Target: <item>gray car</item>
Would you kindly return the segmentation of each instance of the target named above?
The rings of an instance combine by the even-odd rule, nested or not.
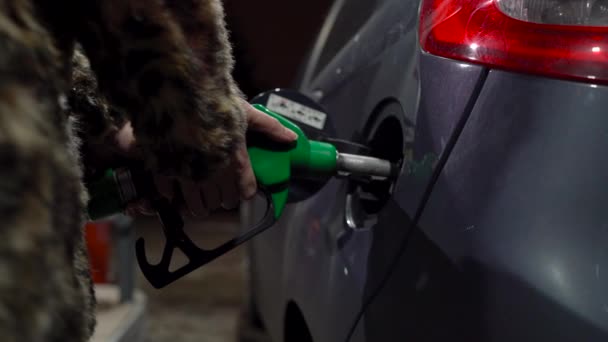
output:
[[[274,342],[509,341],[608,341],[608,100],[608,2],[604,0],[336,0],[302,71],[297,90],[318,102],[328,116],[321,132],[328,137],[353,142],[351,148],[399,163],[402,169],[396,181],[365,185],[334,178],[321,186],[308,188],[310,194],[289,205],[278,224],[250,243],[252,309]],[[261,209],[256,201],[242,208],[243,225],[250,225]]]

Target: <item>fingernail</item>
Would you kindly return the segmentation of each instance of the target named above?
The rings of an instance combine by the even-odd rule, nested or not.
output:
[[[287,132],[286,135],[287,138],[291,140],[296,140],[298,137],[298,135],[294,132],[291,130],[287,128],[285,128]]]

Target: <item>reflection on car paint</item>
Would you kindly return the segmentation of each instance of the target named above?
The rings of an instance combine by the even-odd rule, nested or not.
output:
[[[438,160],[438,156],[433,153],[429,153],[424,155],[422,159],[418,161],[412,159],[406,167],[406,171],[408,175],[412,175],[415,179],[420,180],[424,180],[428,179],[431,175],[433,171]]]

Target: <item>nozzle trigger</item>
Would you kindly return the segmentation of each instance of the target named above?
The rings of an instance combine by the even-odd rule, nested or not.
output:
[[[266,212],[261,221],[245,233],[226,242],[218,247],[210,250],[202,249],[195,245],[183,230],[184,222],[177,210],[165,199],[160,199],[153,202],[153,208],[158,214],[166,240],[161,259],[158,264],[150,264],[147,257],[144,238],[139,238],[136,242],[136,258],[143,274],[153,287],[159,289],[164,287],[237,247],[257,235],[269,228],[276,222],[275,212],[271,193],[260,191],[266,198],[267,205]],[[169,271],[174,251],[177,247],[189,259],[185,265],[174,271]]]

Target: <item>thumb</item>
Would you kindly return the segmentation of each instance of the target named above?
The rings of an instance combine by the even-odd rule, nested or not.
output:
[[[248,128],[265,134],[271,138],[280,142],[291,142],[297,139],[297,134],[284,126],[276,119],[256,109],[247,103],[246,112],[248,123]]]

